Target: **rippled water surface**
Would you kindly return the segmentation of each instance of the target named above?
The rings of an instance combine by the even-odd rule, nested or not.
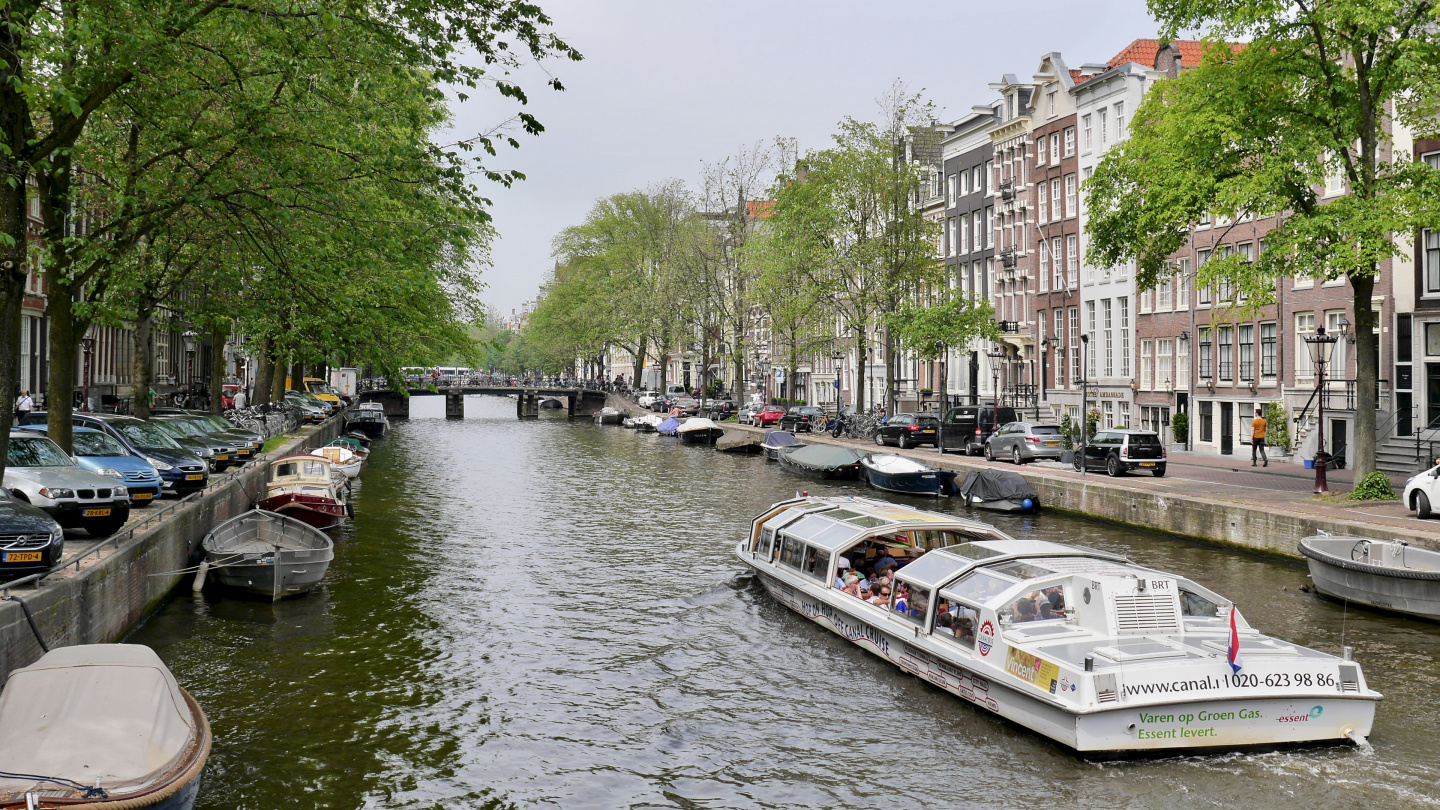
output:
[[[859,486],[801,480],[756,457],[731,456],[613,428],[549,418],[519,424],[510,399],[480,399],[465,421],[403,421],[375,448],[356,497],[357,520],[337,537],[337,557],[322,588],[303,598],[272,605],[182,592],[130,639],[154,646],[206,708],[216,742],[198,806],[205,808],[816,807],[1406,807],[1440,805],[1440,626],[1351,610],[1298,591],[1306,576],[1301,566],[1055,515],[1021,518],[984,514],[1011,533],[1090,545],[1189,576],[1237,600],[1251,623],[1281,638],[1330,650],[1352,643],[1372,685],[1385,694],[1368,751],[1347,747],[1105,763],[1088,762],[921,682],[775,604],[745,573],[730,549],[756,512],[795,492],[861,492]]]

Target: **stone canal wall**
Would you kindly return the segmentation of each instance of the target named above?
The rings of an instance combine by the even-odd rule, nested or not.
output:
[[[117,641],[158,608],[174,587],[192,575],[177,572],[190,566],[193,553],[213,526],[249,509],[263,486],[266,466],[263,459],[250,463],[184,503],[165,500],[137,512],[174,507],[167,513],[149,523],[113,548],[105,547],[105,557],[87,559],[78,572],[67,570],[51,575],[39,589],[23,585],[10,592],[28,606],[47,644],[52,647]],[[15,669],[32,663],[43,653],[18,602],[0,600],[0,683]],[[265,457],[271,459],[288,452],[308,450],[340,434],[344,417],[335,417],[316,427],[303,430],[301,435]],[[92,546],[89,537],[67,540],[67,552]]]
[[[1322,532],[1380,539],[1398,538],[1419,547],[1440,550],[1440,534],[1434,524],[1419,521],[1369,520],[1359,514],[1335,514],[1302,501],[1266,500],[1269,491],[1253,489],[1246,499],[1211,497],[1201,492],[1181,492],[1171,486],[1163,488],[1151,484],[1148,476],[1112,480],[1100,473],[1083,476],[1028,465],[1020,468],[1001,465],[1022,475],[1038,493],[1044,507],[1084,517],[1299,559],[1298,543],[1301,538]],[[961,473],[989,466],[976,459],[930,451],[906,451],[888,447],[883,451],[905,455],[927,464]],[[828,436],[802,435],[804,442],[861,446],[854,442],[833,440]],[[725,428],[764,433],[760,429],[726,423]]]

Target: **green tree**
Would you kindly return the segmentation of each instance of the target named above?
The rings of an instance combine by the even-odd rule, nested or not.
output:
[[[973,339],[995,339],[999,333],[990,301],[953,292],[943,302],[931,304],[908,302],[885,317],[887,326],[898,344],[924,360],[931,361],[944,357],[952,347],[965,346]],[[946,391],[946,379],[941,379],[941,392]]]
[[[1199,66],[1154,87],[1134,116],[1131,137],[1108,153],[1088,183],[1090,262],[1102,266],[1135,260],[1141,289],[1154,287],[1158,274],[1171,272],[1168,258],[1185,244],[1192,225],[1208,213],[1230,219],[1284,215],[1280,224],[1266,236],[1266,249],[1252,264],[1237,255],[1211,260],[1197,272],[1196,287],[1228,283],[1245,296],[1250,308],[1272,303],[1280,278],[1298,275],[1347,280],[1354,296],[1357,378],[1356,480],[1374,470],[1378,375],[1373,294],[1381,263],[1400,254],[1395,237],[1440,224],[1440,176],[1423,164],[1391,152],[1390,124],[1400,120],[1421,135],[1437,132],[1435,112],[1440,93],[1440,28],[1435,27],[1437,5],[1429,0],[1332,0],[1322,3],[1256,3],[1237,0],[1149,0],[1164,37],[1199,29],[1216,42],[1246,42],[1243,47],[1212,44]],[[1343,177],[1346,194],[1328,200],[1321,197],[1326,179]]]

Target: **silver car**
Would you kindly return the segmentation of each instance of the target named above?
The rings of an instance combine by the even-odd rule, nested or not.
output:
[[[55,443],[45,435],[17,430],[11,436],[2,486],[14,496],[44,511],[65,528],[85,528],[92,536],[103,537],[115,533],[128,520],[130,504],[128,489],[114,479],[83,469]]]
[[[1054,424],[1032,423],[1016,421],[1005,425],[987,439],[984,449],[985,458],[993,461],[998,458],[1007,459],[1016,464],[1020,464],[1039,459],[1059,460],[1063,447],[1063,438],[1059,426]]]

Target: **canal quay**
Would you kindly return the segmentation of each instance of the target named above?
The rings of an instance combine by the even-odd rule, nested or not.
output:
[[[1253,626],[1285,640],[1333,653],[1352,645],[1371,686],[1384,694],[1368,744],[1114,761],[1089,761],[928,685],[816,626],[771,599],[736,560],[733,548],[755,514],[795,493],[877,495],[860,484],[799,478],[760,456],[733,455],[561,416],[520,421],[505,397],[470,397],[464,421],[422,417],[419,406],[376,444],[354,495],[356,519],[335,533],[336,557],[324,582],[305,597],[269,604],[178,588],[126,641],[152,646],[210,716],[215,741],[197,807],[219,808],[1008,807],[1036,804],[1071,807],[1411,807],[1440,805],[1440,626],[1352,608],[1305,593],[1306,569],[1290,559],[1052,512],[1029,516],[971,513],[1013,535],[1093,547],[1188,577],[1236,600]],[[959,499],[925,500],[886,495],[883,499],[964,515]]]

